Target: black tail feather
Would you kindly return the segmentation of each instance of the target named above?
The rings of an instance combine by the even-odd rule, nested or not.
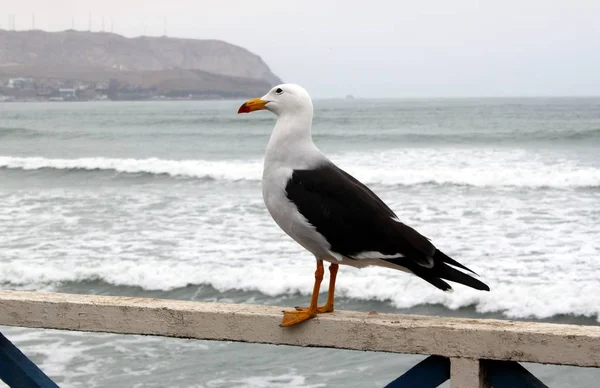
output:
[[[441,251],[436,249],[436,253],[434,255],[434,259],[437,259],[454,266],[468,271],[478,276],[479,276],[477,273],[448,256]]]
[[[452,287],[446,282],[439,277],[435,276],[432,276],[431,271],[417,264],[414,268],[410,269],[413,273],[434,286],[444,291],[451,291]],[[388,260],[391,261],[393,260]]]
[[[434,266],[430,268],[423,267],[411,259],[406,258],[388,259],[387,261],[405,268],[441,290],[448,291],[452,289],[450,285],[441,279],[445,279],[454,282],[459,283],[478,290],[489,291],[490,289],[487,285],[468,274],[460,271],[448,265],[449,264],[466,270],[476,275],[476,273],[439,251],[438,250],[434,256]]]
[[[444,263],[436,263],[435,267],[437,267],[437,276],[438,276],[444,279],[459,283],[479,290],[488,291],[490,290],[488,286],[482,282],[469,275],[449,266]]]

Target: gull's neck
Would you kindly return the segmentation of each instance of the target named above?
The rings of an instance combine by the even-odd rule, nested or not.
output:
[[[311,109],[310,110],[279,115],[268,144],[265,155],[265,168],[269,165],[282,165],[293,169],[310,168],[314,163],[317,157],[323,156],[313,143],[311,134],[313,114]]]

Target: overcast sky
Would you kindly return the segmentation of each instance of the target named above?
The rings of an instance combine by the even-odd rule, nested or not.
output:
[[[349,94],[359,97],[600,95],[600,0],[397,0],[393,1],[271,0],[94,0],[0,0],[0,28],[7,28],[9,15],[16,15],[16,29],[30,29],[34,12],[36,28],[47,30],[62,30],[70,28],[73,20],[77,29],[87,30],[89,14],[92,13],[92,30],[101,30],[103,16],[105,29],[109,31],[112,17],[115,32],[126,36],[163,35],[165,16],[168,36],[207,39],[220,39],[246,48],[261,56],[276,74],[286,81],[302,84],[316,97],[337,97]]]

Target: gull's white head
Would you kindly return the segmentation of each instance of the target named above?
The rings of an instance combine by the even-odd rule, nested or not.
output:
[[[291,114],[310,114],[312,117],[313,107],[311,99],[307,91],[299,85],[293,84],[282,84],[274,87],[266,94],[263,97],[247,101],[239,108],[238,113],[247,113],[258,110],[268,110],[279,116]]]

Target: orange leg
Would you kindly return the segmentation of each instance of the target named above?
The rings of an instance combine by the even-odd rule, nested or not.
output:
[[[324,306],[317,306],[317,313],[326,313],[334,311],[334,299],[335,285],[337,274],[339,268],[339,264],[331,264],[329,268],[330,274],[330,279],[327,300]],[[305,307],[296,307],[296,311],[306,311],[309,309]]]
[[[338,270],[339,266],[338,264],[331,264],[329,268],[330,274],[330,280],[327,300],[324,306],[318,308],[318,312],[334,312],[334,300],[335,284]]]
[[[284,314],[283,320],[280,326],[284,327],[288,327],[304,321],[309,319],[315,317],[317,313],[317,308],[319,292],[324,273],[323,262],[322,260],[317,260],[317,268],[315,272],[315,281],[310,306],[306,310],[298,311],[285,311]]]

